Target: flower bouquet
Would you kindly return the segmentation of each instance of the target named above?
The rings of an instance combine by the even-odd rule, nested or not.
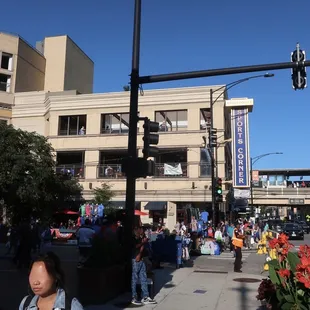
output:
[[[298,253],[289,252],[293,245],[288,242],[288,237],[284,234],[280,234],[278,238],[275,238],[269,241],[269,247],[276,251],[276,258],[268,262],[269,268],[269,279],[264,279],[261,283],[258,292],[257,299],[266,302],[267,309],[296,310],[310,310],[310,247],[306,245],[300,247]]]

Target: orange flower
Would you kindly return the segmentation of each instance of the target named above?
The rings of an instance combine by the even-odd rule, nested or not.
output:
[[[280,276],[280,277],[284,278],[288,278],[290,275],[290,270],[286,269],[280,269],[278,272],[278,273]]]

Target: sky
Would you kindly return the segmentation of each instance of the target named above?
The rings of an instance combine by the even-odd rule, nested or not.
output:
[[[290,54],[299,42],[302,49],[310,53],[310,20],[309,16],[310,2],[304,1],[301,7],[296,3],[286,0],[261,1],[231,0],[212,1],[208,0],[142,0],[141,66],[140,75],[147,75],[238,66],[284,62],[290,61]],[[122,86],[128,84],[131,67],[132,39],[134,0],[55,0],[51,1],[27,0],[15,0],[10,3],[10,11],[6,14],[1,14],[0,31],[17,33],[33,45],[47,36],[68,34],[95,62],[94,92],[122,91]],[[254,99],[254,109],[250,116],[250,148],[252,157],[271,152],[283,152],[283,154],[264,157],[255,164],[255,168],[309,168],[309,159],[310,146],[307,126],[309,122],[310,108],[310,89],[295,92],[292,88],[290,69],[274,71],[275,77],[256,79],[241,84],[229,91],[229,98],[246,97]],[[258,74],[231,75],[145,85],[144,90],[173,87],[199,86],[229,83],[242,78]]]

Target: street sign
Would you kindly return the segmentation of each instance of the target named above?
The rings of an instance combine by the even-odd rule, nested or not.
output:
[[[301,198],[289,198],[289,204],[296,205],[300,205],[305,204],[305,199]]]

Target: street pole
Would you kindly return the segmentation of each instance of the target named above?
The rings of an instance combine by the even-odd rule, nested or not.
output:
[[[253,165],[259,160],[264,157],[272,155],[281,155],[284,153],[280,152],[270,152],[272,153],[267,153],[259,155],[255,157],[251,157],[250,160],[250,190],[251,208],[251,216],[254,216],[254,202],[253,185]]]
[[[237,74],[257,72],[266,71],[276,70],[291,69],[302,69],[310,66],[310,61],[300,61],[298,62],[294,62],[276,63],[257,65],[246,66],[226,68],[215,69],[205,70],[186,72],[182,72],[166,74],[157,75],[141,76],[139,80],[141,84],[145,84],[163,82],[188,79],[201,78],[207,77],[228,75]]]
[[[252,175],[253,167],[253,159],[251,156],[250,161],[250,187],[251,203],[251,215],[253,218],[254,214],[254,207],[253,203],[254,205],[253,190],[253,173]]]
[[[214,148],[209,142],[209,146],[211,155],[211,191],[212,211],[212,222],[215,227],[216,215],[216,211],[215,192],[215,161],[214,154],[215,156]],[[210,89],[210,128],[209,135],[211,135],[211,131],[213,127],[213,91],[214,90]],[[210,142],[210,138],[209,136],[209,140]]]
[[[127,174],[126,185],[126,217],[124,230],[125,234],[126,242],[125,244],[128,257],[129,270],[130,270],[131,263],[132,239],[134,224],[135,199],[136,183],[136,178],[134,174],[135,166],[137,159],[137,134],[138,112],[139,79],[140,46],[141,18],[141,0],[135,0],[134,26],[133,35],[133,43],[132,62],[130,100],[129,126],[128,143],[128,160],[130,169]]]

